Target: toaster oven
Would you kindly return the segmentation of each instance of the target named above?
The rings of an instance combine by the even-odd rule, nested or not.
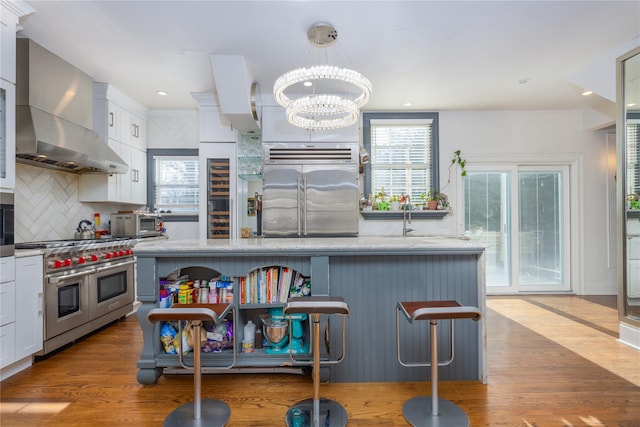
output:
[[[135,212],[131,213],[123,213],[111,214],[111,235],[114,237],[128,237],[135,238],[157,236],[161,236],[161,220],[160,215],[146,212]]]

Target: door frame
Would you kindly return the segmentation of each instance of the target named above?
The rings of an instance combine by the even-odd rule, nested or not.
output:
[[[538,154],[520,154],[512,156],[502,155],[467,154],[465,157],[467,162],[465,170],[479,172],[483,171],[492,172],[512,170],[518,167],[568,166],[568,186],[569,212],[568,239],[570,259],[567,264],[569,281],[568,290],[563,292],[580,294],[584,293],[583,269],[584,263],[584,251],[582,243],[582,236],[584,232],[584,218],[583,155],[579,153],[565,153],[552,155]],[[456,206],[464,207],[463,179],[457,181],[457,189]],[[495,294],[516,293],[544,293],[544,291],[521,291],[512,285],[509,289],[501,287],[499,292],[496,288]],[[464,236],[464,215],[460,214],[458,221],[458,233]],[[512,265],[512,271],[516,271],[516,266]],[[517,215],[517,211],[512,211],[512,215]],[[550,293],[562,293],[562,291],[554,291]],[[494,289],[489,293],[494,295]]]

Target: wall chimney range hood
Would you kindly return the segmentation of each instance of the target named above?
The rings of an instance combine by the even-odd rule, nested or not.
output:
[[[127,173],[128,165],[91,129],[93,124],[93,82],[91,77],[29,39],[18,38],[16,48],[16,162],[76,173]]]

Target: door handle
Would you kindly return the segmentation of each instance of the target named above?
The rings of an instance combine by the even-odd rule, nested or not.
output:
[[[305,177],[303,180],[303,231],[303,235],[307,236],[307,180]]]
[[[96,272],[101,272],[112,269],[137,263],[136,262],[136,260],[129,260],[131,261],[127,261],[112,265],[103,267],[96,268]]]
[[[300,236],[301,234],[301,200],[300,196],[301,186],[301,179],[297,177],[296,181],[297,201],[297,235]]]

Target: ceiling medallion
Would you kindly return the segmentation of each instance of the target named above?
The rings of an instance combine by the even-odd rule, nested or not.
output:
[[[286,117],[289,122],[296,126],[312,130],[331,129],[346,127],[355,123],[359,119],[360,108],[369,101],[372,90],[372,86],[369,80],[362,74],[352,69],[331,65],[312,65],[287,72],[276,80],[273,91],[275,100],[286,109]],[[338,35],[334,27],[329,24],[316,24],[307,31],[307,38],[312,47],[323,49],[336,44]]]

